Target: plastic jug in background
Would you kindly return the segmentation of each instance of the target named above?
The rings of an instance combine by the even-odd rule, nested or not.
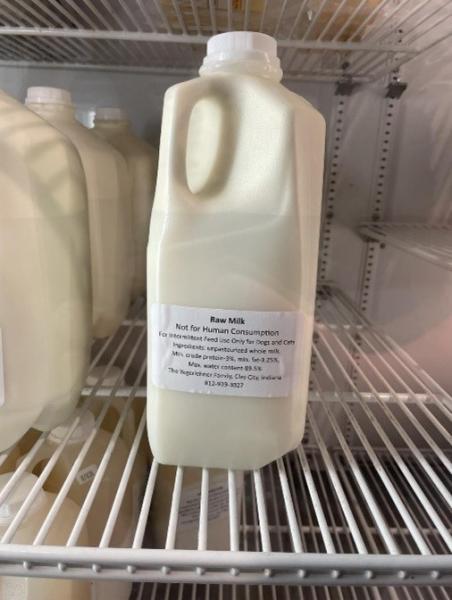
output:
[[[86,525],[89,536],[89,544],[95,546],[99,544],[127,459],[128,451],[123,441],[118,438],[106,471],[102,479],[86,521]],[[44,487],[48,492],[56,493],[60,490],[84,444],[94,428],[94,416],[89,410],[80,414],[80,420],[45,483]],[[94,438],[82,464],[68,493],[68,497],[81,507],[99,467],[111,437],[107,432],[99,429]],[[133,502],[131,485],[124,497],[110,544],[115,547],[125,547],[129,545],[132,537]],[[52,430],[28,467],[29,471],[39,475],[47,462],[66,435],[73,422],[73,417],[69,422]]]
[[[0,91],[0,187],[2,194],[0,211],[0,451],[10,447],[32,426],[48,431],[68,417],[76,405],[86,376],[91,335],[91,299],[89,246],[85,178],[77,151],[67,138],[35,114]]]
[[[27,90],[26,105],[69,138],[79,152],[86,178],[88,202],[93,302],[93,335],[100,338],[112,335],[125,317],[129,306],[132,280],[131,265],[132,258],[131,249],[132,221],[129,203],[124,200],[127,196],[129,188],[127,168],[124,160],[118,151],[80,124],[75,118],[75,112],[70,93],[63,89],[47,87],[32,87]]]
[[[134,276],[132,288],[132,297],[135,298],[146,293],[146,249],[148,237],[151,211],[154,196],[157,167],[157,151],[149,144],[132,133],[130,127],[130,123],[124,111],[118,108],[97,108],[95,114],[94,131],[117,148],[126,159],[130,178],[131,194],[134,254]]]
[[[207,550],[230,550],[230,535],[228,471],[212,469],[209,473],[209,488],[207,517],[208,521]],[[202,470],[194,468],[184,468],[183,479],[178,515],[177,531],[175,545],[175,549],[197,549],[200,511]],[[154,548],[165,548],[166,538],[176,471],[176,467],[159,465],[156,483],[156,492],[153,498],[150,515],[151,533],[151,538]],[[243,490],[243,472],[235,472],[236,483],[238,514],[240,515],[241,502]]]
[[[283,87],[275,40],[261,33],[232,31],[209,39],[207,55],[200,71],[201,77],[170,87],[165,96],[156,193],[152,215],[148,251],[148,320],[152,325],[149,340],[148,428],[152,452],[159,463],[239,469],[257,469],[296,447],[302,438],[305,420],[313,324],[322,188],[325,130],[324,118],[307,101]]]
[[[81,580],[15,577],[4,576],[0,578],[0,600],[47,600],[54,599],[89,600],[91,591],[91,585],[89,581]],[[54,501],[55,496],[41,489],[12,539],[12,543],[19,544],[32,544]],[[19,482],[0,506],[0,539],[7,530],[37,480],[36,476],[26,472]],[[66,543],[79,512],[77,506],[69,499],[65,499],[44,541],[45,544],[62,546]],[[11,477],[12,473],[0,475],[0,492]],[[84,546],[88,545],[87,534],[83,528],[79,540],[80,545]]]

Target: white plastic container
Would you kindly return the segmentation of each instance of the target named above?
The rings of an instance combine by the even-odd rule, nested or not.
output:
[[[173,86],[165,94],[157,187],[151,222],[148,252],[148,318],[152,325],[149,346],[148,428],[152,452],[159,463],[239,469],[256,469],[298,446],[304,429],[312,337],[322,188],[325,128],[324,119],[307,101],[280,85],[281,72],[276,54],[276,42],[266,35],[248,32],[234,32],[212,37],[199,78]]]
[[[75,111],[69,92],[63,89],[47,87],[32,87],[27,90],[26,105],[68,137],[79,152],[86,178],[88,200],[93,302],[93,336],[102,338],[113,334],[125,317],[129,306],[132,280],[131,265],[131,212],[127,198],[129,187],[127,167],[123,158],[118,151],[87,129],[75,119]]]
[[[76,405],[86,376],[91,335],[91,302],[89,246],[85,178],[77,151],[67,138],[17,101],[0,92],[0,187],[2,195],[0,212],[0,451],[10,447],[32,426],[48,431],[68,417]]]
[[[0,600],[47,600],[54,599],[89,600],[91,592],[91,585],[89,581],[80,580],[15,577],[6,577],[0,577]],[[12,539],[12,543],[19,544],[32,544],[55,499],[54,495],[40,490],[19,528]],[[5,533],[31,490],[37,479],[35,475],[26,472],[19,482],[0,507],[0,538]],[[44,544],[65,546],[79,511],[75,504],[69,499],[65,499],[59,510],[44,542]],[[12,473],[0,475],[0,492],[11,477]],[[86,532],[83,528],[79,540],[80,545],[84,546],[88,544]]]
[[[127,459],[128,451],[123,441],[118,438],[107,468],[87,517],[86,524],[89,537],[89,544],[95,546],[99,544]],[[45,490],[54,493],[58,493],[81,450],[94,427],[94,416],[89,410],[81,414],[79,423],[73,432],[44,485]],[[79,506],[82,506],[112,436],[100,428],[93,440],[84,460],[67,495]],[[125,547],[130,544],[132,536],[133,512],[132,481],[125,495],[110,544],[111,546]],[[43,445],[36,454],[28,470],[37,474],[41,473],[45,465],[67,434],[73,422],[73,417],[68,422],[52,430]]]
[[[157,170],[157,151],[149,144],[132,133],[127,115],[120,108],[98,108],[95,114],[94,131],[118,149],[126,160],[130,179],[134,257],[134,275],[132,289],[132,298],[146,294],[146,249],[149,231],[149,226],[151,211],[154,195]]]

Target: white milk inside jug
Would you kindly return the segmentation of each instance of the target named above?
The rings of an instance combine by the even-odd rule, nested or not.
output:
[[[274,40],[266,35],[249,32],[233,32],[211,38],[200,78],[173,86],[165,94],[156,195],[152,214],[148,250],[148,320],[152,325],[149,340],[148,428],[152,452],[160,463],[254,470],[299,445],[304,429],[312,337],[322,188],[325,123],[323,118],[307,101],[280,85],[281,73]]]
[[[130,178],[134,253],[134,276],[132,288],[132,298],[137,297],[146,293],[146,249],[148,237],[151,211],[154,196],[157,167],[157,152],[151,145],[134,135],[130,128],[130,123],[124,111],[118,108],[97,108],[95,116],[94,131],[117,148],[126,159]]]
[[[230,527],[229,504],[228,471],[212,469],[209,473],[209,485],[207,519],[208,523],[206,546],[206,550],[228,550],[230,546]],[[175,549],[198,549],[198,543],[202,474],[202,470],[194,468],[185,468],[183,474],[182,487],[178,515],[175,545]],[[151,506],[150,518],[151,530],[151,541],[154,548],[165,548],[169,517],[176,473],[176,468],[171,466],[159,465],[156,483],[156,489]],[[241,512],[241,502],[243,490],[243,472],[235,472],[238,516]]]
[[[66,137],[15,100],[0,91],[0,187],[2,194],[0,211],[0,451],[10,447],[32,426],[42,429],[50,429],[68,417],[75,407],[86,376],[91,335],[91,299],[89,245],[85,179],[77,151]]]
[[[89,600],[91,585],[89,581],[61,579],[13,577],[3,576],[0,580],[0,600],[45,600],[56,599]],[[54,495],[40,490],[11,541],[16,544],[32,544],[55,499]],[[0,506],[0,538],[4,535],[37,480],[36,475],[25,473],[6,499]],[[65,499],[58,512],[46,538],[43,544],[65,546],[79,512],[77,506],[69,499]],[[0,475],[0,492],[11,478],[12,473]],[[84,546],[88,544],[86,530],[82,529],[79,541],[80,545]]]
[[[38,87],[30,87],[27,92],[26,105],[70,139],[79,152],[86,178],[88,202],[92,281],[93,309],[93,336],[101,338],[113,334],[126,315],[129,305],[132,281],[131,276],[131,211],[127,200],[129,187],[127,167],[123,158],[117,150],[87,129],[75,119],[75,111],[69,92],[60,88]]]
[[[118,438],[106,470],[102,478],[93,503],[87,517],[86,523],[90,545],[98,546],[126,463],[128,452],[124,442]],[[66,479],[74,463],[92,432],[95,424],[94,415],[89,411],[79,413],[79,422],[43,486],[48,492],[57,493]],[[96,434],[70,488],[68,495],[78,506],[82,506],[112,436],[100,428]],[[133,505],[132,490],[130,485],[126,492],[110,543],[111,546],[125,547],[129,545],[132,537]],[[48,460],[65,438],[73,422],[73,417],[68,423],[51,430],[44,445],[38,451],[28,469],[37,474],[41,472]]]

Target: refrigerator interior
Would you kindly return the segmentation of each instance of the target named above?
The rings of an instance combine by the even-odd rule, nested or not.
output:
[[[99,383],[83,389],[85,411],[96,396],[107,401],[32,545],[14,544],[12,538],[68,440],[59,445],[0,543],[0,574],[12,576],[131,580],[134,598],[382,598],[449,598],[452,590],[452,428],[452,375],[450,367],[452,276],[452,174],[449,157],[452,146],[451,90],[452,86],[452,5],[444,0],[287,0],[279,2],[264,0],[138,0],[130,1],[12,0],[0,3],[0,89],[22,101],[29,86],[40,85],[69,89],[77,106],[77,118],[89,127],[96,107],[106,105],[125,107],[136,133],[158,146],[163,95],[167,87],[196,75],[209,35],[232,29],[261,30],[277,37],[287,87],[309,100],[326,117],[328,129],[317,305],[308,418],[303,443],[293,452],[260,470],[244,474],[225,471],[221,499],[228,521],[223,547],[213,551],[209,544],[209,470],[199,470],[196,495],[198,531],[193,547],[177,546],[184,498],[184,468],[175,469],[167,506],[164,547],[156,543],[152,523],[153,508],[161,493],[158,463],[152,459],[143,487],[138,522],[129,546],[115,549],[110,543],[137,455],[146,436],[144,411],[98,548],[78,546],[79,536],[129,411],[143,408],[146,395],[146,319],[144,298],[135,302],[126,321],[113,337],[93,343],[91,369],[104,364],[104,379],[114,365],[122,372],[113,388]],[[122,413],[66,546],[47,546],[45,536],[77,475],[110,401],[118,396],[124,400]],[[48,434],[38,436],[0,496],[0,505],[26,471]],[[0,456],[0,465],[8,460],[13,450]]]

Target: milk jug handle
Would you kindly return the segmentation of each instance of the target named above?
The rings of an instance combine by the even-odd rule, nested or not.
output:
[[[176,116],[171,135],[172,136],[171,147],[175,148],[172,158],[170,169],[170,175],[177,184],[183,187],[184,191],[190,199],[195,200],[197,196],[192,193],[189,187],[187,178],[186,159],[188,136],[191,115],[194,108],[197,103],[211,94],[211,84],[201,78],[197,80],[196,85],[187,86],[183,94],[178,94],[175,99],[174,112]]]

